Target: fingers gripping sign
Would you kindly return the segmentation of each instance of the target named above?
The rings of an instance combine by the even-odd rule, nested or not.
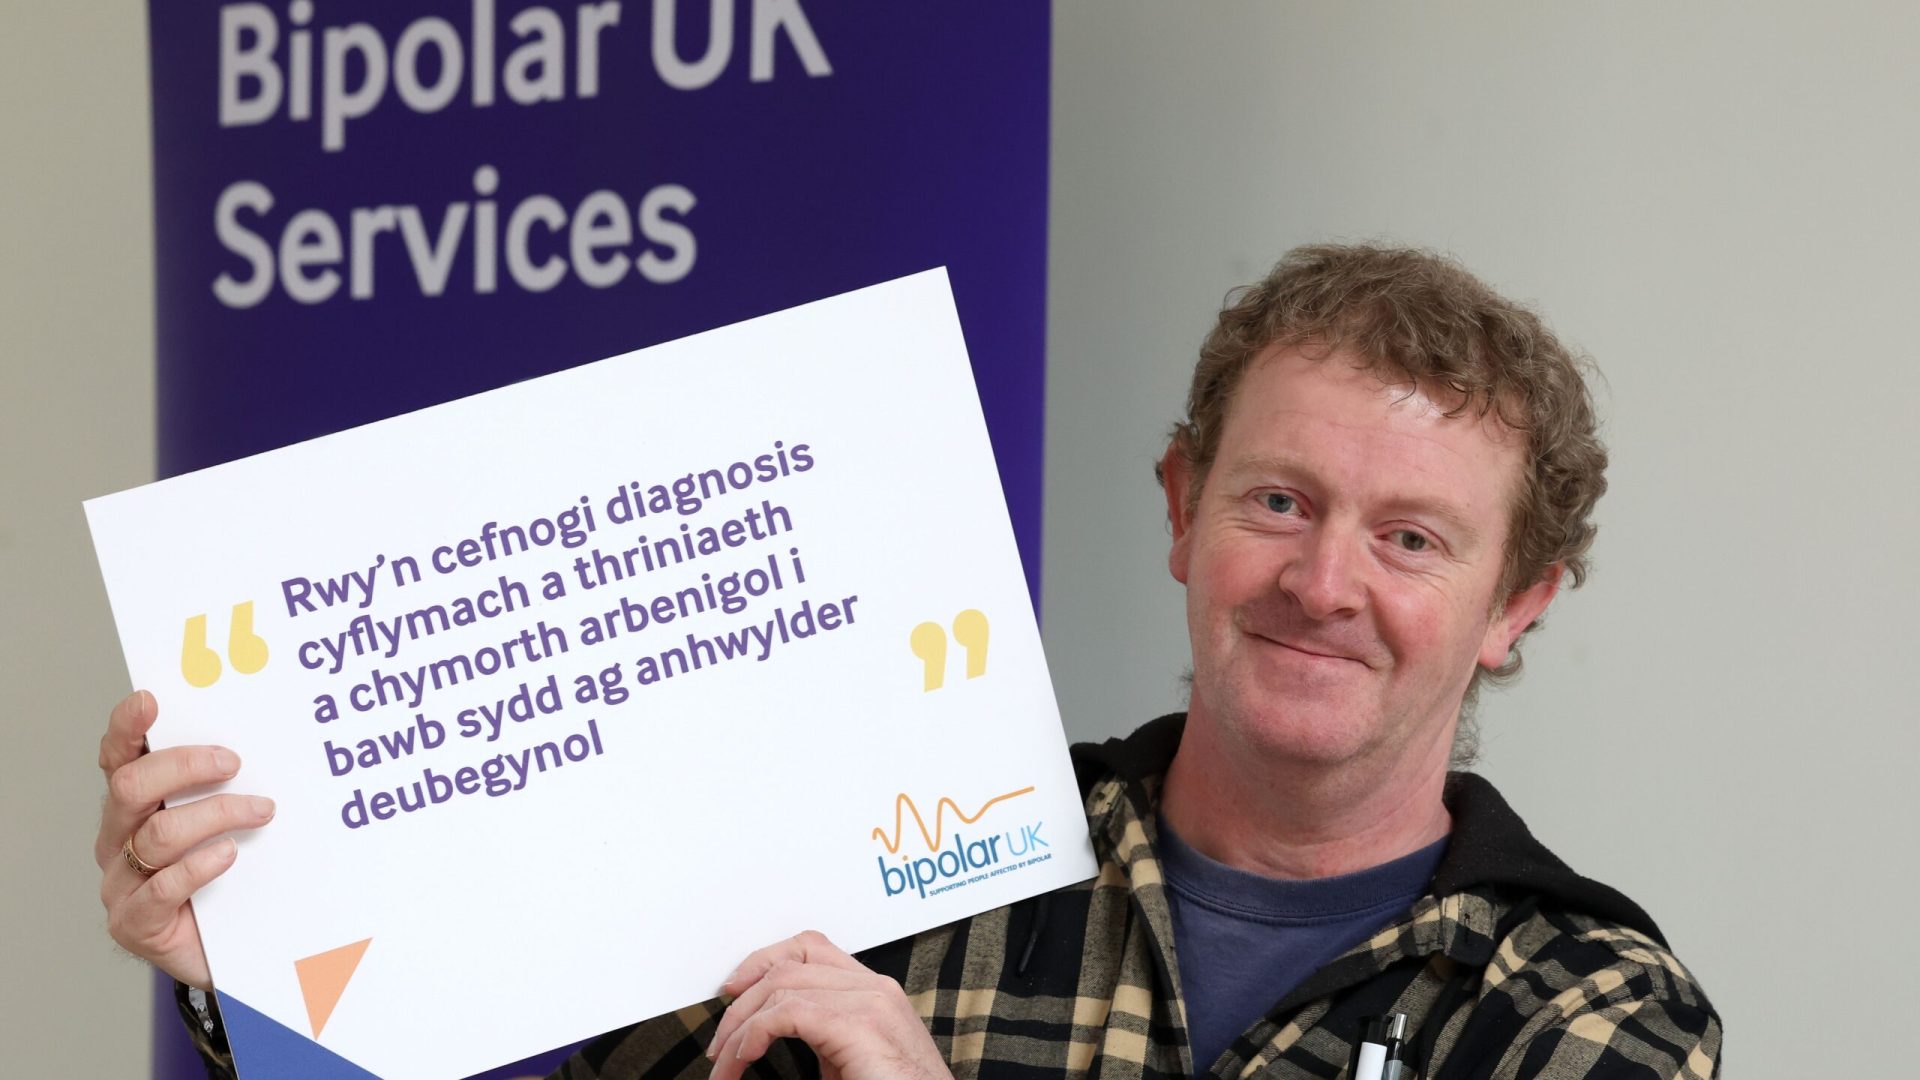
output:
[[[926,1026],[898,983],[865,967],[818,932],[808,931],[751,954],[720,988],[735,999],[720,1020],[708,1052],[714,1080],[736,1080],[781,1037],[800,1038],[815,1052],[827,1080],[943,1080],[951,1075]]]
[[[108,913],[108,931],[117,944],[186,983],[206,989],[212,984],[189,898],[232,865],[238,848],[227,833],[260,827],[273,817],[271,800],[226,793],[166,809],[163,802],[183,792],[233,778],[240,765],[232,751],[212,746],[183,746],[147,753],[144,740],[158,712],[152,695],[137,691],[113,710],[100,749],[99,765],[108,784],[94,854],[102,872],[101,899]]]

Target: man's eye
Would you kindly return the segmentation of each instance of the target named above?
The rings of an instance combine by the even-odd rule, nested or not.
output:
[[[1275,512],[1284,514],[1293,512],[1296,508],[1297,504],[1292,496],[1281,493],[1268,493],[1265,498],[1267,508]]]
[[[1430,546],[1430,540],[1422,534],[1409,530],[1396,530],[1393,534],[1400,546],[1405,550],[1412,552],[1419,552],[1427,550]]]

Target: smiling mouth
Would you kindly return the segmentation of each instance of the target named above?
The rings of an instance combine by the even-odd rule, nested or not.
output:
[[[1299,654],[1323,660],[1336,661],[1344,661],[1365,666],[1364,662],[1352,657],[1316,651],[1299,646],[1292,643],[1258,634],[1254,634],[1260,639],[1269,643]]]

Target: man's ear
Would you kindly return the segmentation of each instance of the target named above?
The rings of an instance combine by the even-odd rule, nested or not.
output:
[[[1173,539],[1169,554],[1169,570],[1173,577],[1183,585],[1187,583],[1190,554],[1190,520],[1188,512],[1188,493],[1191,480],[1191,471],[1186,455],[1176,440],[1170,444],[1160,463],[1160,473],[1164,494],[1167,501],[1167,511]]]
[[[1533,585],[1510,594],[1495,612],[1486,633],[1478,659],[1479,666],[1489,670],[1497,669],[1505,663],[1517,639],[1547,608],[1557,592],[1564,573],[1564,565],[1556,563],[1548,568]]]

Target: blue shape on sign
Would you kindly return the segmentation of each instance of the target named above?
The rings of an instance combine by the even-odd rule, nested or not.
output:
[[[221,1015],[235,1055],[238,1074],[249,1080],[379,1080],[375,1075],[327,1049],[311,1039],[253,1009],[230,994],[220,993],[218,999]]]

